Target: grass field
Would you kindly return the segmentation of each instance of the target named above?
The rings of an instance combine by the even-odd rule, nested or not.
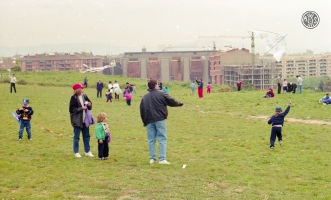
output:
[[[314,93],[304,90],[303,95],[278,95],[272,99],[262,99],[265,91],[213,93],[200,100],[196,94],[190,97],[188,84],[170,83],[170,95],[185,104],[181,108],[168,108],[169,116],[167,120],[168,132],[168,142],[167,159],[172,165],[149,164],[149,156],[146,138],[146,130],[141,121],[139,111],[140,98],[146,93],[145,80],[92,74],[88,75],[90,85],[94,85],[99,78],[105,82],[116,79],[123,85],[127,80],[137,85],[139,95],[133,95],[133,107],[127,106],[123,98],[111,104],[105,102],[105,98],[96,98],[96,90],[90,87],[84,90],[93,103],[92,113],[95,117],[100,112],[107,112],[113,140],[110,144],[110,161],[98,161],[96,157],[92,158],[84,157],[78,159],[74,157],[72,150],[73,129],[70,123],[68,105],[72,92],[71,85],[76,82],[81,82],[86,74],[67,72],[65,73],[17,73],[17,79],[26,81],[28,85],[17,85],[17,93],[9,94],[9,83],[0,84],[1,103],[0,112],[0,153],[1,157],[0,168],[0,199],[331,199],[330,148],[331,141],[329,125],[331,121],[330,107],[316,103],[325,93]],[[283,131],[283,148],[277,144],[274,151],[269,150],[270,125],[266,123],[278,104],[285,109],[289,100],[293,102],[291,110],[286,119]],[[14,111],[21,106],[21,100],[28,97],[35,112],[32,121],[32,141],[27,140],[26,131],[22,141],[18,141],[18,124],[8,111]],[[97,156],[97,142],[94,136],[94,124],[90,127],[92,153]],[[80,140],[80,153],[83,154],[83,144]],[[220,87],[215,86],[212,91],[218,91]],[[185,163],[187,168],[181,168]]]

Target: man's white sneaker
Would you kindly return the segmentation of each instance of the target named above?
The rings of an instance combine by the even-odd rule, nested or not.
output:
[[[161,160],[163,161],[159,161],[159,164],[171,164],[165,160]]]
[[[90,151],[86,153],[85,152],[85,156],[91,157],[95,157],[94,156]]]
[[[280,146],[282,146],[283,145],[281,139],[279,142]]]
[[[83,157],[78,153],[73,154],[75,155],[75,157],[79,158]]]
[[[154,159],[150,159],[150,164],[154,164],[156,161]]]

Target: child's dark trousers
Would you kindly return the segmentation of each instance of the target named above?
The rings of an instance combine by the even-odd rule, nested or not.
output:
[[[276,141],[276,135],[278,139],[278,141],[282,141],[282,128],[280,127],[272,127],[271,131],[270,142],[270,147],[274,147],[275,139]]]
[[[103,158],[103,157],[105,158],[109,156],[109,145],[107,136],[101,145],[99,142],[99,140],[97,140],[98,142],[98,156],[99,158]]]

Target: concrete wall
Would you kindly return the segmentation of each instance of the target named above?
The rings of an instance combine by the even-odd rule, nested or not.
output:
[[[184,80],[182,81],[191,81],[190,74],[190,58],[188,57],[182,57],[183,62],[184,74],[183,78]]]
[[[170,64],[171,58],[162,58],[160,59],[161,73],[161,81],[164,82],[169,82],[170,80]]]
[[[128,62],[128,58],[123,58],[122,61],[122,65],[121,63],[122,67],[122,70],[123,76],[127,76],[127,72]]]
[[[210,80],[209,71],[208,60],[206,59],[202,60],[200,61],[202,61],[203,71],[203,77],[202,77],[205,82],[207,83],[212,80]]]
[[[141,58],[140,61],[141,78],[147,78],[147,62],[146,58]]]

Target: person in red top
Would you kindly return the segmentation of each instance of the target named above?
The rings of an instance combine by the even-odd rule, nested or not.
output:
[[[274,96],[273,89],[270,88],[264,97],[265,98],[273,98]]]
[[[239,91],[241,90],[242,83],[239,79],[237,83],[238,92]]]

